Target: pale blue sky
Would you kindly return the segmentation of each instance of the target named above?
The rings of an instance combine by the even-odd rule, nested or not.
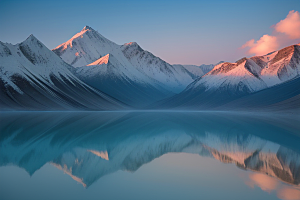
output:
[[[228,61],[234,61],[244,56],[248,56],[245,51],[238,48],[251,39],[257,40],[263,35],[272,33],[272,26],[286,17],[290,10],[300,10],[300,0],[211,0],[207,1],[195,0],[154,0],[150,1],[134,0],[114,0],[104,1],[98,0],[72,1],[54,0],[50,1],[34,0],[0,0],[0,41],[7,42],[15,44],[24,40],[32,33],[47,46],[51,49],[68,40],[86,25],[90,26],[99,31],[105,37],[119,44],[135,41],[144,49],[149,51],[170,63],[191,64],[215,63],[221,60]]]

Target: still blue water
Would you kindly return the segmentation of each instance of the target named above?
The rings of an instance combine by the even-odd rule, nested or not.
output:
[[[0,115],[0,200],[15,199],[132,199],[259,199],[300,199],[300,116],[276,115],[255,115],[218,112],[85,112],[7,112]]]

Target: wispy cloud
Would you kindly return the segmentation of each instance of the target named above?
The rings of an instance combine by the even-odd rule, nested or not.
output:
[[[290,11],[286,18],[275,25],[275,29],[277,32],[284,33],[289,36],[290,39],[295,39],[300,38],[300,15],[298,11],[297,11],[291,10],[293,11]]]
[[[256,41],[253,39],[245,43],[242,47],[243,48],[250,47],[250,49],[248,51],[249,54],[262,55],[273,51],[277,49],[279,46],[276,36],[264,35],[257,41]]]
[[[274,29],[272,36],[267,34],[262,36],[259,40],[255,41],[256,40],[252,39],[247,42],[241,47],[242,49],[246,48],[250,48],[248,50],[248,54],[263,55],[276,50],[284,45],[286,45],[292,42],[296,42],[297,39],[300,39],[300,15],[298,11],[291,10],[285,19],[280,21],[276,25],[272,26]]]

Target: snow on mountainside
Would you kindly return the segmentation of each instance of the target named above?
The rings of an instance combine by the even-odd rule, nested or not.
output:
[[[294,97],[293,107],[291,104],[290,108],[294,107],[299,100],[296,96],[299,95],[299,88],[300,68],[300,45],[293,45],[277,51],[270,53],[264,56],[256,56],[249,58],[243,58],[234,63],[227,62],[218,64],[209,72],[196,80],[186,88],[183,92],[160,103],[159,107],[185,107],[207,109],[216,108],[235,100],[244,97],[242,102],[229,106],[232,108],[236,107],[241,108],[237,106],[242,104],[244,108],[256,106],[250,102],[250,99],[258,105],[256,107],[268,106],[272,104],[276,104]],[[290,81],[294,84],[283,84]],[[254,95],[255,92],[259,92],[260,94]],[[273,96],[263,96],[268,94]],[[287,102],[284,106],[288,106]],[[258,99],[256,101],[254,97]]]
[[[101,57],[105,55],[115,51],[120,46],[112,42],[101,35],[90,27],[86,26],[78,33],[74,35],[71,39],[52,50],[54,52],[62,58],[66,62],[71,65],[75,67],[81,67],[91,63],[95,61]]]
[[[243,58],[239,60],[235,63],[222,63],[214,67],[211,71],[196,82],[193,85],[194,88],[200,87],[204,87],[208,90],[213,89],[219,89],[231,87],[235,88],[236,92],[240,91],[249,93],[257,91],[292,79],[300,75],[300,45],[293,45],[275,52],[273,52],[264,56],[256,56],[249,58]]]
[[[172,94],[181,92],[189,84],[193,81],[196,76],[182,66],[175,67],[167,63],[149,52],[142,49],[137,43],[133,42],[122,45],[118,45],[110,41],[94,30],[90,27],[86,26],[78,33],[65,43],[64,43],[52,50],[69,64],[75,67],[75,75],[87,83],[105,92],[130,104],[135,104],[145,105],[172,95]],[[108,61],[102,62],[102,57]],[[115,88],[112,92],[112,84]],[[121,96],[116,94],[122,93]],[[125,92],[129,89],[129,93]]]
[[[182,65],[176,64],[172,66],[177,67],[183,67],[187,70],[192,74],[193,74],[195,78],[198,78],[204,75],[205,74],[199,66],[193,65]]]
[[[220,63],[215,64],[211,64],[207,65],[203,64],[199,66],[195,65],[184,65],[176,64],[172,66],[177,67],[183,67],[194,75],[194,77],[197,77],[198,78],[206,74],[211,71],[214,67],[215,66],[221,63],[225,63],[222,61],[218,62]]]
[[[0,81],[1,93],[0,104],[2,110],[50,110],[81,109],[115,109],[122,108],[121,103],[114,99],[92,88],[81,81],[70,72],[71,67],[46,47],[31,34],[24,42],[14,45],[6,43],[0,42]]]
[[[201,68],[204,73],[205,74],[206,74],[212,70],[215,66],[219,64],[224,63],[224,61],[220,61],[219,63],[215,64],[211,64],[207,65],[203,64],[198,67]]]

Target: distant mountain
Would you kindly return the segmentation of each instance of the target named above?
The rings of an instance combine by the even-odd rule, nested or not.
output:
[[[222,61],[217,64],[208,64],[210,65],[203,64],[199,66],[195,65],[184,65],[176,64],[172,66],[177,67],[182,67],[189,71],[190,73],[194,75],[194,77],[199,78],[204,75],[211,71],[214,67],[215,66],[221,63],[223,63],[223,61]]]
[[[122,45],[118,45],[107,39],[90,27],[86,26],[69,40],[52,50],[69,64],[76,68],[73,71],[75,75],[88,84],[112,96],[133,106],[141,107],[180,92],[185,89],[187,85],[191,83],[197,76],[182,66],[172,66],[161,59],[155,56],[151,53],[142,49],[137,43],[133,42]]]
[[[177,67],[182,67],[184,68],[192,74],[193,74],[195,79],[200,77],[204,75],[205,74],[202,69],[198,66],[194,65],[184,65],[176,64],[172,66]]]
[[[226,90],[235,93],[251,93],[292,79],[300,75],[300,45],[293,45],[271,53],[264,56],[257,56],[249,58],[243,58],[233,63],[226,62],[215,66],[210,72],[192,84],[194,89],[204,87],[208,90]]]
[[[125,105],[119,101],[107,95],[92,88],[77,78],[70,70],[72,67],[66,63],[32,35],[22,43],[14,45],[6,43],[0,42],[0,110],[77,110],[107,110],[124,109]]]
[[[224,63],[224,61],[221,61],[216,64],[211,64],[207,65],[203,64],[199,66],[200,70],[201,68],[204,73],[205,74],[206,74],[212,70],[215,66],[219,64]]]
[[[292,97],[294,102],[292,107],[300,108],[299,103],[297,107],[300,84],[299,80],[300,74],[300,44],[290,46],[275,52],[262,56],[257,56],[249,58],[243,58],[234,63],[221,63],[217,65],[209,72],[196,80],[191,84],[181,93],[161,102],[161,107],[178,108],[183,109],[187,108],[196,109],[217,109],[232,101],[237,103],[232,103],[230,107],[240,109],[241,107],[245,108],[254,107],[261,108],[264,106],[270,106],[274,104],[280,104],[281,101],[287,101]],[[239,103],[233,101],[243,97]],[[253,93],[259,92],[259,95]],[[245,100],[248,98],[252,100]],[[240,107],[237,105],[244,105]]]
[[[210,65],[203,64],[199,66],[195,65],[181,65],[184,67],[188,70],[191,70],[192,71],[196,69],[197,71],[197,69],[201,69],[202,73],[202,75],[201,76],[206,74],[212,70],[215,66],[219,64],[224,63],[224,61],[220,61],[219,63],[215,64],[208,64]]]

